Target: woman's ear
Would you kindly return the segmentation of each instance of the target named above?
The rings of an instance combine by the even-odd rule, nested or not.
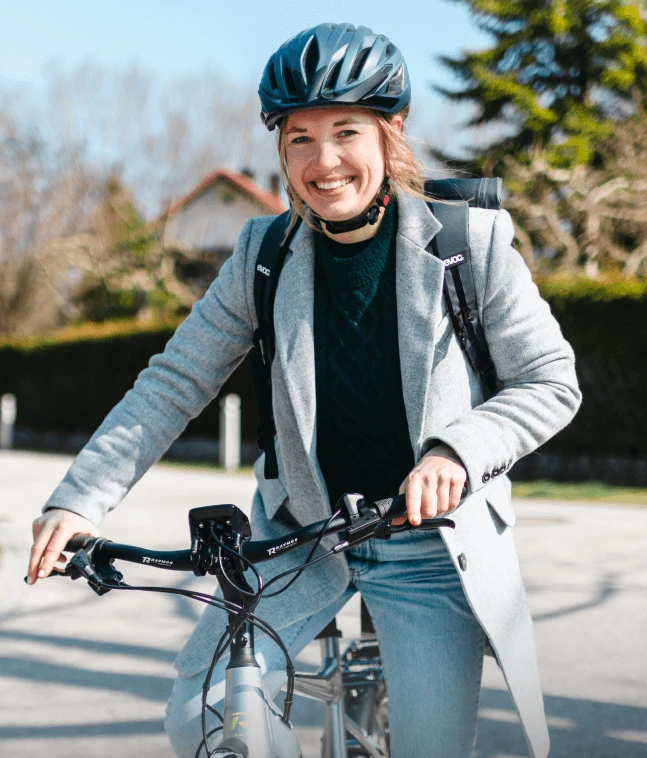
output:
[[[402,115],[398,113],[399,114],[394,114],[391,121],[392,125],[396,127],[400,132],[403,130],[404,122]]]

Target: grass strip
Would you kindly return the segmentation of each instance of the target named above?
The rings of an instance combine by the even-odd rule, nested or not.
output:
[[[578,501],[605,503],[614,503],[634,505],[647,505],[647,488],[637,487],[622,487],[599,482],[557,482],[545,480],[523,482],[519,481],[512,481],[512,494],[514,498],[523,499]]]

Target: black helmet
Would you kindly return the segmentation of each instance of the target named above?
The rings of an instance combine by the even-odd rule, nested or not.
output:
[[[261,117],[268,129],[272,131],[280,118],[295,110],[329,105],[348,105],[363,106],[393,114],[398,113],[410,103],[411,89],[406,65],[399,49],[383,35],[377,35],[365,26],[356,27],[350,24],[321,24],[302,32],[286,42],[272,55],[265,68],[259,89],[262,108]]]

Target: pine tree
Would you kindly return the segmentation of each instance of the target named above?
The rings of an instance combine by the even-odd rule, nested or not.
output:
[[[493,47],[477,52],[466,52],[457,57],[444,56],[439,59],[463,82],[463,89],[434,88],[453,101],[474,104],[478,111],[464,126],[503,124],[500,136],[484,149],[473,149],[470,156],[484,171],[505,170],[501,160],[504,155],[519,157],[531,146],[546,150],[551,164],[565,167],[595,161],[596,145],[612,132],[614,123],[630,112],[637,93],[647,106],[647,24],[644,1],[610,0],[451,0],[469,5],[477,26],[494,37]]]

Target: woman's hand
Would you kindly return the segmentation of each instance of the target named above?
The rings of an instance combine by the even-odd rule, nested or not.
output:
[[[440,452],[437,447],[423,456],[401,485],[398,494],[406,494],[407,515],[393,520],[393,525],[401,525],[408,519],[412,525],[420,525],[422,518],[433,518],[450,513],[458,506],[467,477],[466,471],[456,456],[449,450]]]
[[[32,528],[34,541],[31,551],[27,579],[27,584],[34,584],[38,579],[47,577],[51,572],[56,562],[65,561],[62,551],[69,540],[76,534],[99,536],[99,531],[93,523],[77,514],[63,509],[52,509],[47,511],[33,522]]]

